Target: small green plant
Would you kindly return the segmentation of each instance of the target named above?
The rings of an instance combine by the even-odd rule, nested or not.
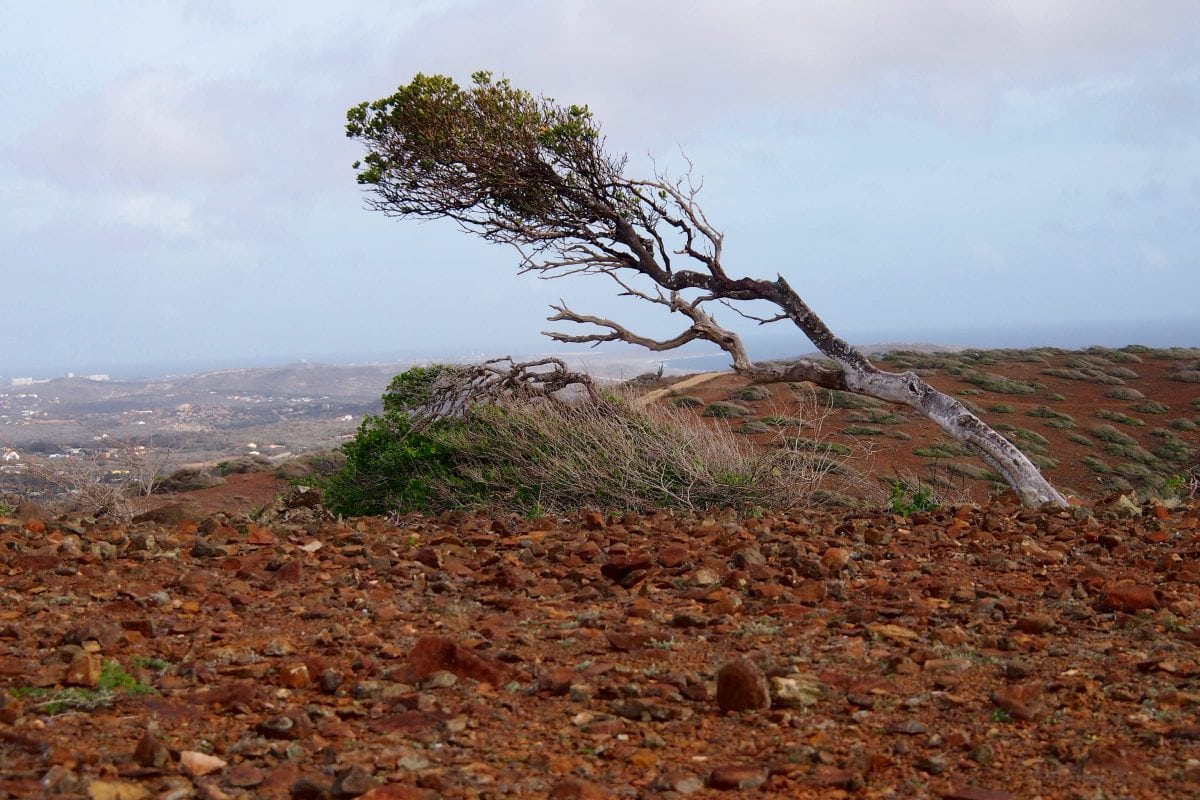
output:
[[[992,722],[1000,724],[1010,724],[1013,720],[1012,716],[1006,711],[1002,709],[995,709],[992,713],[991,718]]]
[[[701,407],[705,404],[700,398],[689,395],[682,395],[671,399],[671,405],[677,408],[697,408]]]
[[[1102,409],[1095,412],[1093,416],[1100,419],[1108,420],[1131,426],[1140,427],[1145,425],[1145,421],[1141,419],[1119,412],[1106,409]]]
[[[38,701],[32,704],[33,708],[52,717],[69,710],[79,710],[88,711],[111,705],[118,695],[136,695],[157,694],[156,690],[125,671],[118,661],[110,660],[104,663],[95,689],[72,687],[53,689],[38,687],[17,687],[9,690],[14,697]]]
[[[737,403],[722,401],[715,401],[706,407],[701,416],[720,419],[730,419],[740,417],[752,416],[754,412],[747,407]]]
[[[940,503],[930,487],[918,484],[915,488],[911,487],[905,482],[899,479],[894,479],[891,484],[891,492],[889,500],[889,510],[893,513],[903,516],[907,516],[933,510],[939,507]]]
[[[156,672],[164,672],[173,666],[169,662],[157,657],[141,656],[134,656],[131,660],[131,664],[134,668],[150,670]]]

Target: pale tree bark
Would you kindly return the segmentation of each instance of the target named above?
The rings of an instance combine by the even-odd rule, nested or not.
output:
[[[781,276],[771,280],[730,276],[722,261],[723,237],[696,202],[699,187],[692,184],[690,167],[682,180],[658,173],[648,181],[625,176],[626,158],[610,156],[587,107],[558,105],[480,72],[465,90],[446,76],[417,76],[393,95],[349,110],[346,135],[363,142],[368,152],[356,166],[359,182],[370,190],[369,205],[393,217],[449,219],[489,241],[514,246],[521,254],[521,270],[547,280],[572,275],[604,275],[616,282],[622,295],[659,304],[690,319],[687,328],[673,339],[657,340],[642,336],[609,319],[577,313],[560,303],[550,320],[591,325],[598,330],[582,334],[546,333],[559,342],[599,343],[619,340],[662,352],[699,339],[714,343],[730,355],[735,370],[757,382],[806,381],[910,406],[977,453],[1028,505],[1067,505],[1064,498],[1021,451],[958,402],[910,372],[897,374],[879,370],[861,353],[834,334]],[[717,302],[758,323],[792,322],[835,367],[804,360],[788,364],[753,363],[736,333],[719,325],[705,308]],[[770,304],[775,316],[759,317],[739,310],[743,303]]]

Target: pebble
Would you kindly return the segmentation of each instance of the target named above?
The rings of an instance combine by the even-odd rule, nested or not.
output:
[[[355,797],[365,794],[377,786],[374,777],[362,767],[357,765],[338,772],[332,785],[330,792],[332,796],[340,798]]]
[[[227,762],[218,757],[197,751],[181,751],[180,756],[180,770],[186,774],[195,777],[203,776],[223,769],[227,766]]]
[[[770,709],[771,703],[770,688],[765,674],[754,662],[743,658],[728,663],[721,668],[717,676],[716,701],[721,710],[726,712]]]
[[[767,771],[759,767],[730,765],[732,766],[719,766],[713,769],[709,776],[707,784],[710,788],[722,790],[751,789],[759,787],[766,781]]]
[[[796,709],[806,708],[816,704],[823,695],[823,688],[819,678],[813,675],[803,674],[792,674],[785,677],[777,676],[771,677],[769,683],[770,696],[773,706]]]

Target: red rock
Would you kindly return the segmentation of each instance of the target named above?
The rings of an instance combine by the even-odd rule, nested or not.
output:
[[[672,544],[668,545],[658,552],[657,557],[659,565],[665,568],[673,568],[681,566],[689,561],[690,555],[689,549],[684,544]]]
[[[180,769],[183,773],[193,777],[203,776],[223,769],[227,766],[227,762],[215,756],[196,751],[181,751],[180,756]]]
[[[1158,608],[1159,602],[1153,587],[1140,584],[1112,584],[1106,588],[1103,597],[1104,604],[1113,610],[1128,613],[1133,613],[1141,610]]]
[[[844,548],[836,547],[830,547],[823,554],[821,558],[821,562],[826,571],[835,575],[845,569],[850,564],[851,558],[850,552]]]
[[[462,678],[469,678],[484,683],[499,685],[505,682],[509,674],[507,669],[501,664],[484,659],[446,637],[438,636],[426,636],[417,641],[409,655],[410,672],[413,680],[418,682],[434,672],[441,670],[449,671]]]
[[[311,681],[309,671],[305,663],[286,665],[280,668],[278,675],[280,685],[290,688],[303,688],[309,685]]]
[[[1015,796],[1007,791],[990,789],[971,786],[967,786],[949,792],[943,795],[944,800],[1012,800]]]
[[[725,712],[769,709],[771,704],[769,686],[766,676],[758,666],[748,659],[743,658],[730,662],[721,668],[717,676],[716,700],[719,707]]]
[[[608,800],[616,796],[603,786],[587,781],[573,778],[569,778],[555,783],[551,788],[548,795],[549,800]]]
[[[169,762],[170,754],[167,748],[159,740],[152,730],[147,730],[141,738],[133,753],[134,760],[141,766],[155,768],[161,768]]]
[[[1046,614],[1035,613],[1023,617],[1018,620],[1015,627],[1022,632],[1033,634],[1042,634],[1048,632],[1054,628],[1055,624],[1054,618]]]
[[[1042,705],[1037,701],[1044,689],[1039,683],[1030,683],[998,689],[992,693],[991,698],[997,707],[1006,712],[1014,718],[1029,721],[1034,720],[1042,716],[1044,712]]]
[[[103,667],[102,659],[98,655],[84,653],[78,655],[69,666],[63,679],[63,683],[69,686],[94,687],[98,684]]]
[[[438,794],[432,790],[399,783],[394,783],[377,787],[360,796],[360,800],[436,800]]]
[[[765,783],[767,776],[767,771],[760,767],[731,765],[733,766],[720,766],[713,769],[708,778],[708,786],[714,789],[727,790],[756,788]]]

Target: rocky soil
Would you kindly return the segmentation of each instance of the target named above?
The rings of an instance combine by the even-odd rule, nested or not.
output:
[[[1200,508],[1123,504],[1047,512],[1023,510],[1002,499],[903,517],[881,512],[798,511],[750,517],[657,514],[533,519],[478,515],[334,520],[302,493],[257,518],[173,504],[129,525],[82,518],[53,519],[31,507],[0,521],[0,797],[202,798],[661,798],[700,797],[1180,798],[1200,796]]]

